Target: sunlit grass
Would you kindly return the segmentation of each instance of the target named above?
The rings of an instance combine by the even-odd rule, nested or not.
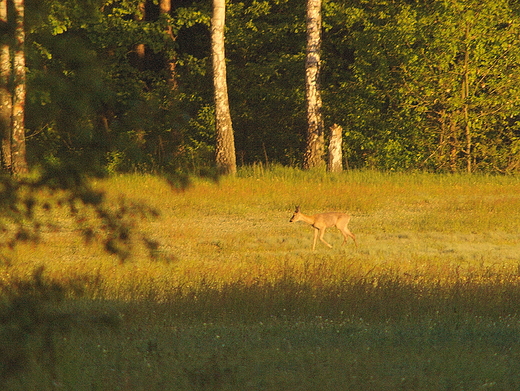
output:
[[[141,289],[160,292],[156,294],[166,300],[168,290],[176,291],[187,281],[193,283],[202,280],[214,287],[234,283],[250,284],[249,280],[274,281],[288,274],[294,281],[319,287],[338,284],[338,278],[360,278],[370,271],[372,276],[389,272],[402,276],[422,276],[426,272],[431,281],[443,281],[456,270],[461,274],[489,270],[509,276],[519,271],[520,247],[514,210],[520,209],[520,181],[511,177],[440,176],[429,174],[385,174],[374,172],[355,172],[331,176],[323,172],[306,173],[292,169],[252,167],[242,171],[237,178],[224,178],[218,183],[198,179],[185,191],[174,190],[162,178],[136,175],[115,177],[94,184],[112,199],[123,197],[147,204],[161,212],[159,218],[140,221],[138,229],[160,242],[157,261],[147,259],[145,250],[136,242],[133,257],[123,265],[94,244],[84,247],[81,236],[68,221],[64,211],[54,210],[50,213],[41,213],[47,223],[41,244],[21,244],[7,254],[9,275],[30,274],[36,265],[45,265],[47,274],[57,279],[72,274],[102,276],[106,298],[135,300],[134,294]],[[320,245],[315,252],[310,251],[313,229],[302,223],[288,223],[295,204],[309,214],[329,210],[345,211],[354,215],[350,226],[360,242],[357,250],[351,242],[340,248],[341,237],[333,227],[327,231],[328,240],[336,246],[330,250]],[[310,267],[320,268],[310,277],[306,273]],[[128,287],[139,284],[139,289]]]

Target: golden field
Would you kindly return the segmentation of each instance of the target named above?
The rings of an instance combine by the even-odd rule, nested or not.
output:
[[[96,241],[87,246],[64,206],[35,212],[43,224],[40,243],[23,243],[3,251],[2,284],[9,297],[27,297],[41,305],[36,311],[43,327],[34,326],[23,346],[30,362],[19,375],[5,380],[11,390],[239,390],[375,390],[386,389],[417,390],[516,389],[520,387],[520,322],[520,242],[519,238],[520,180],[514,177],[348,172],[336,175],[276,167],[268,169],[258,166],[242,169],[236,178],[224,178],[217,182],[197,178],[184,190],[177,189],[160,177],[137,175],[120,176],[93,182],[94,187],[104,191],[109,204],[123,200],[144,204],[158,211],[158,217],[130,218],[134,243],[130,257],[123,261],[106,253]],[[357,238],[357,250],[351,240],[341,247],[342,237],[335,228],[328,228],[325,239],[334,246],[331,250],[319,242],[315,251],[311,250],[313,228],[303,223],[288,223],[296,204],[307,214],[329,211],[349,212],[353,217],[349,226]],[[141,237],[152,238],[154,244],[151,258]],[[86,220],[96,218],[86,207],[82,213]],[[59,301],[48,294],[59,290]],[[42,200],[57,196],[41,193]]]

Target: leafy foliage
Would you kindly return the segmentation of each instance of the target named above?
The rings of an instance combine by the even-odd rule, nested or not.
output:
[[[120,199],[116,205],[106,203],[103,193],[93,189],[84,172],[78,167],[69,165],[48,167],[43,174],[33,179],[14,180],[8,176],[2,177],[0,183],[0,198],[1,202],[0,229],[3,233],[0,248],[14,248],[18,243],[26,241],[39,242],[42,231],[50,229],[56,230],[72,221],[73,230],[82,235],[86,243],[101,243],[106,251],[115,255],[123,262],[129,257],[136,233],[132,229],[137,218],[156,217],[158,212],[148,206]],[[143,235],[141,239],[150,250],[150,254],[153,258],[153,240]],[[55,210],[64,211],[65,216],[56,216],[53,220],[53,214]]]
[[[386,169],[423,169],[441,171],[473,171],[516,172],[520,167],[518,117],[519,54],[518,10],[505,0],[483,4],[477,1],[414,2],[328,1],[324,3],[322,94],[326,127],[336,123],[343,126],[347,167],[368,167]],[[29,155],[33,165],[80,155],[111,171],[201,171],[212,165],[215,133],[211,112],[212,96],[209,31],[210,5],[196,0],[188,0],[175,4],[169,14],[160,14],[158,1],[118,0],[92,0],[87,2],[27,1],[28,34],[29,100],[27,111]],[[228,4],[226,43],[230,99],[239,164],[266,163],[300,165],[306,129],[304,95],[305,6],[294,0],[247,1]],[[136,48],[144,44],[144,58],[140,58]]]

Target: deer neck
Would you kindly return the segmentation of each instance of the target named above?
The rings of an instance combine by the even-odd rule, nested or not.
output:
[[[300,213],[300,216],[301,220],[311,225],[313,225],[315,223],[315,219],[314,216],[304,215],[306,214]]]

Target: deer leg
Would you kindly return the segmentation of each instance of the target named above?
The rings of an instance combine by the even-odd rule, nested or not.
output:
[[[358,247],[355,235],[351,233],[350,233],[353,240],[355,244],[356,249]]]
[[[318,230],[319,229],[315,228],[314,237],[313,243],[312,250],[315,250],[317,240],[318,236]]]
[[[350,237],[353,239],[353,240],[357,248],[357,244],[355,236],[349,229],[345,227],[339,231],[343,234],[344,240],[342,244],[343,245],[345,244],[349,236]]]
[[[325,228],[324,228],[320,230],[320,240],[330,248],[332,248],[332,247],[329,243],[325,241],[323,237],[325,232]]]

